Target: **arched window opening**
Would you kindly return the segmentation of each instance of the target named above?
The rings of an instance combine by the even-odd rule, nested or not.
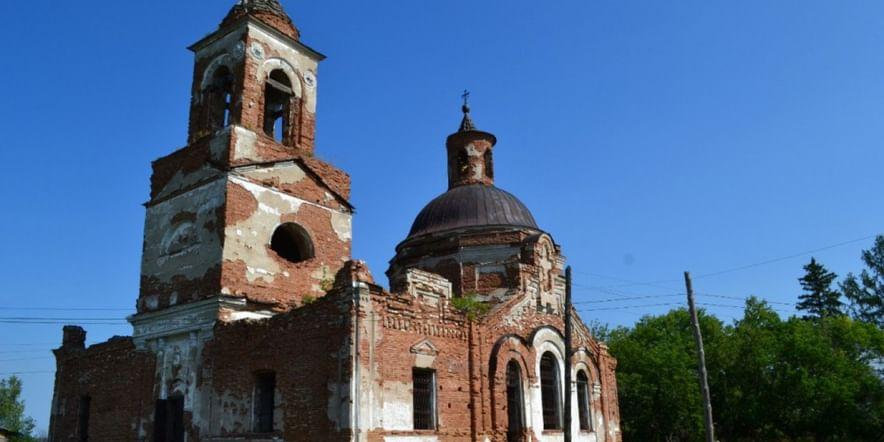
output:
[[[592,431],[589,389],[589,382],[585,371],[581,370],[577,374],[577,396],[579,419],[579,429],[585,431]]]
[[[231,123],[230,115],[232,108],[233,84],[233,77],[229,69],[225,66],[220,66],[213,74],[210,85],[205,89],[206,97],[206,104],[208,107],[208,128],[213,131],[220,129],[227,126]]]
[[[493,179],[494,177],[493,158],[491,148],[485,151],[483,158],[485,173],[488,178]]]
[[[266,80],[265,93],[264,124],[264,130],[267,135],[272,137],[277,141],[281,143],[287,143],[292,121],[292,106],[294,95],[291,79],[283,71],[278,69],[271,72]]]
[[[506,378],[507,406],[508,423],[507,442],[518,442],[522,440],[522,434],[524,430],[523,397],[521,367],[514,359],[507,364]]]
[[[466,173],[469,169],[469,156],[465,150],[458,150],[457,163],[458,170],[460,174]]]
[[[309,235],[305,229],[299,225],[294,223],[286,223],[279,226],[275,231],[271,239],[271,249],[284,259],[291,262],[296,263],[304,261],[313,258],[314,254],[313,245]]]
[[[561,382],[560,371],[556,359],[551,353],[547,352],[542,357],[540,363],[541,392],[542,398],[543,424],[545,430],[559,430],[563,429],[562,409]]]

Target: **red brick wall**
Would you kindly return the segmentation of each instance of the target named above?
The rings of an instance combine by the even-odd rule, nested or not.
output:
[[[350,375],[348,354],[340,350],[349,346],[351,326],[348,313],[353,306],[348,296],[331,296],[297,310],[262,322],[242,321],[229,324],[220,324],[215,328],[215,339],[206,345],[204,352],[204,365],[211,373],[210,387],[213,394],[213,421],[221,422],[219,412],[229,417],[223,422],[230,422],[233,415],[239,423],[223,428],[216,436],[237,436],[252,437],[251,428],[252,397],[255,373],[270,370],[276,373],[278,401],[284,405],[278,410],[277,421],[282,420],[282,429],[275,434],[286,440],[305,440],[318,441],[349,440],[349,431],[338,430],[328,416],[330,384],[344,383],[344,392]]]
[[[152,353],[135,351],[131,338],[121,338],[80,350],[63,347],[56,351],[57,367],[53,405],[50,426],[50,441],[80,441],[77,433],[80,397],[86,395],[91,397],[89,432],[89,440],[100,441],[124,441],[141,440],[139,430],[143,430],[147,435],[151,435],[155,396],[154,389],[154,375],[156,362]]]

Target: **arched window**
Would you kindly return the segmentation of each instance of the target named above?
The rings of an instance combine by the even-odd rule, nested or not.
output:
[[[271,249],[277,253],[282,258],[294,263],[301,262],[313,258],[314,254],[313,245],[309,235],[305,229],[299,225],[294,223],[286,223],[279,226],[275,231],[271,239]]]
[[[225,66],[220,66],[215,71],[212,77],[210,85],[205,89],[208,123],[208,128],[213,131],[223,128],[230,124],[230,113],[232,109],[233,81],[233,77],[229,69]]]
[[[457,156],[457,166],[459,174],[463,174],[469,171],[469,157],[468,153],[464,150],[459,150]]]
[[[292,111],[294,97],[294,93],[291,80],[284,71],[278,69],[271,72],[266,80],[265,93],[264,122],[264,130],[267,135],[272,137],[280,143],[288,143],[293,120]]]
[[[483,157],[485,173],[488,178],[493,179],[494,177],[493,159],[492,154],[492,150],[488,148],[485,152]]]
[[[587,375],[585,371],[581,370],[577,372],[577,398],[579,418],[579,426],[580,430],[588,431],[592,431],[591,413],[590,408],[589,383]]]
[[[507,405],[508,425],[507,438],[508,442],[517,442],[522,440],[522,434],[524,427],[522,378],[520,366],[514,359],[507,364],[506,379]]]
[[[559,430],[563,429],[562,409],[561,382],[560,372],[556,358],[552,353],[546,352],[542,357],[540,363],[540,373],[543,419],[544,430]]]

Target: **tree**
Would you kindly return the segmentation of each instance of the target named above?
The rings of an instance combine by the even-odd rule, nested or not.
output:
[[[618,383],[624,440],[661,441],[701,441],[704,430],[703,408],[697,374],[696,348],[691,329],[690,316],[686,309],[679,309],[662,316],[642,318],[632,329],[616,328],[609,336],[610,351],[618,358]],[[723,334],[721,321],[707,315],[701,310],[699,314],[700,325],[708,349],[707,362],[710,372],[717,371],[716,341]]]
[[[884,356],[884,330],[843,315],[820,318],[812,321],[796,318],[783,319],[765,302],[749,297],[742,318],[729,326],[701,311],[700,322],[707,354],[707,364],[717,436],[724,441],[874,441],[884,432],[884,376],[875,369],[878,360]],[[696,371],[696,355],[687,312],[682,308],[657,317],[646,316],[632,328],[618,328],[610,333],[610,351],[618,360],[617,373],[624,440],[661,441],[700,441],[703,434],[702,405]]]
[[[22,384],[19,378],[13,376],[7,379],[0,380],[0,426],[9,430],[20,433],[24,436],[18,440],[29,441],[33,440],[32,434],[35,426],[34,420],[24,415],[25,406],[20,397],[21,393]]]
[[[839,292],[831,288],[832,284],[837,277],[835,273],[829,271],[813,257],[808,265],[804,265],[805,275],[799,279],[804,293],[800,295],[797,309],[807,312],[804,319],[818,319],[826,317],[838,316],[843,314]]]
[[[867,268],[863,270],[859,276],[850,273],[841,285],[842,290],[850,303],[850,313],[857,320],[875,325],[884,329],[884,236],[878,236],[871,250],[863,250],[862,259]]]

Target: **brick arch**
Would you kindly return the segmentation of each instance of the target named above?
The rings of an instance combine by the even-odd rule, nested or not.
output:
[[[226,53],[221,55],[220,55],[212,60],[203,72],[199,87],[200,92],[202,93],[208,86],[216,70],[223,66],[228,68],[231,73],[235,73],[233,58],[230,54]],[[197,96],[200,101],[202,99],[201,95]]]
[[[492,429],[495,435],[495,440],[501,438],[505,439],[508,426],[506,404],[506,372],[508,364],[512,361],[516,361],[522,373],[523,407],[523,413],[526,429],[530,426],[530,402],[529,387],[533,381],[534,375],[532,364],[534,357],[533,351],[525,339],[517,335],[509,334],[499,338],[492,349],[489,367],[489,386],[491,402],[491,409]]]
[[[572,356],[572,379],[576,380],[578,371],[584,371],[587,375],[590,385],[590,418],[592,421],[592,431],[598,434],[605,434],[604,410],[603,406],[604,394],[595,395],[596,386],[601,386],[602,382],[598,363],[584,347],[576,351]]]
[[[257,75],[258,82],[262,85],[263,90],[264,81],[270,73],[276,70],[282,70],[289,78],[291,82],[293,91],[296,97],[300,100],[304,99],[303,88],[304,90],[303,80],[297,69],[287,61],[281,58],[268,58],[261,66],[258,70]]]

